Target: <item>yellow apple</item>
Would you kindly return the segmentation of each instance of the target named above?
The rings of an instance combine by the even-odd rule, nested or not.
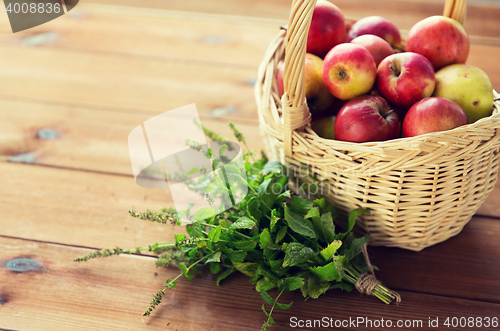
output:
[[[487,74],[481,69],[471,65],[461,64],[452,64],[441,69],[436,72],[436,84],[433,96],[445,98],[453,101],[460,105],[465,112],[469,123],[473,123],[481,118],[490,116],[492,114],[494,98],[493,93],[493,88],[490,80]]]

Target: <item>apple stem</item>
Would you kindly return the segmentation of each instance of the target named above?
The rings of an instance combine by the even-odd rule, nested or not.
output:
[[[339,69],[338,73],[340,78],[343,79],[345,79],[347,75],[346,71],[342,69]]]
[[[396,77],[399,77],[401,73],[401,69],[399,65],[396,63],[392,62],[389,66],[389,69],[393,71]]]

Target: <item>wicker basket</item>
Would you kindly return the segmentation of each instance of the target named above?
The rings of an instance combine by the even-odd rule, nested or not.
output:
[[[310,114],[306,103],[304,87],[304,64],[307,34],[316,0],[294,0],[287,30],[282,30],[269,47],[259,69],[255,92],[259,115],[260,129],[270,158],[286,164],[296,177],[307,183],[307,177],[301,171],[306,171],[323,181],[320,188],[321,195],[338,206],[344,214],[355,208],[367,208],[373,214],[357,220],[360,230],[370,234],[372,245],[392,246],[417,251],[446,240],[460,232],[493,189],[498,177],[500,138],[500,108],[499,95],[495,92],[495,103],[492,116],[452,130],[413,137],[380,142],[358,144],[320,138],[310,127]],[[465,17],[465,1],[447,1],[444,14],[463,22]],[[277,64],[285,58],[284,88],[285,93],[280,101],[276,80]]]

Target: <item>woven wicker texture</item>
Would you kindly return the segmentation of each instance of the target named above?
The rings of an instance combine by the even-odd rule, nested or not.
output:
[[[310,127],[310,116],[304,94],[304,63],[307,34],[316,0],[297,0],[293,2],[288,29],[283,29],[270,45],[259,69],[255,92],[259,115],[260,129],[270,158],[288,165],[293,185],[299,186],[312,181],[308,174],[320,179],[319,194],[336,204],[344,215],[354,208],[368,208],[372,214],[357,219],[361,230],[371,234],[370,244],[397,247],[418,251],[454,236],[460,232],[493,189],[498,177],[500,138],[500,96],[495,92],[495,102],[492,116],[452,130],[413,137],[380,142],[358,144],[320,138]],[[465,18],[466,6],[465,1],[446,1],[444,14],[463,22]],[[279,99],[276,76],[278,63],[285,58],[284,84],[285,94]]]

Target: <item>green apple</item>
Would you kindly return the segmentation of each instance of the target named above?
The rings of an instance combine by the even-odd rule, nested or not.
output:
[[[452,64],[437,71],[435,76],[436,80],[436,84],[433,96],[445,98],[453,101],[460,105],[465,112],[469,123],[473,123],[481,118],[490,116],[492,114],[494,98],[493,93],[493,88],[490,80],[487,74],[482,70],[472,65],[460,64]]]
[[[335,139],[334,129],[334,125],[336,117],[337,116],[328,116],[316,120],[311,123],[311,127],[313,131],[314,131],[321,137],[327,139]]]

